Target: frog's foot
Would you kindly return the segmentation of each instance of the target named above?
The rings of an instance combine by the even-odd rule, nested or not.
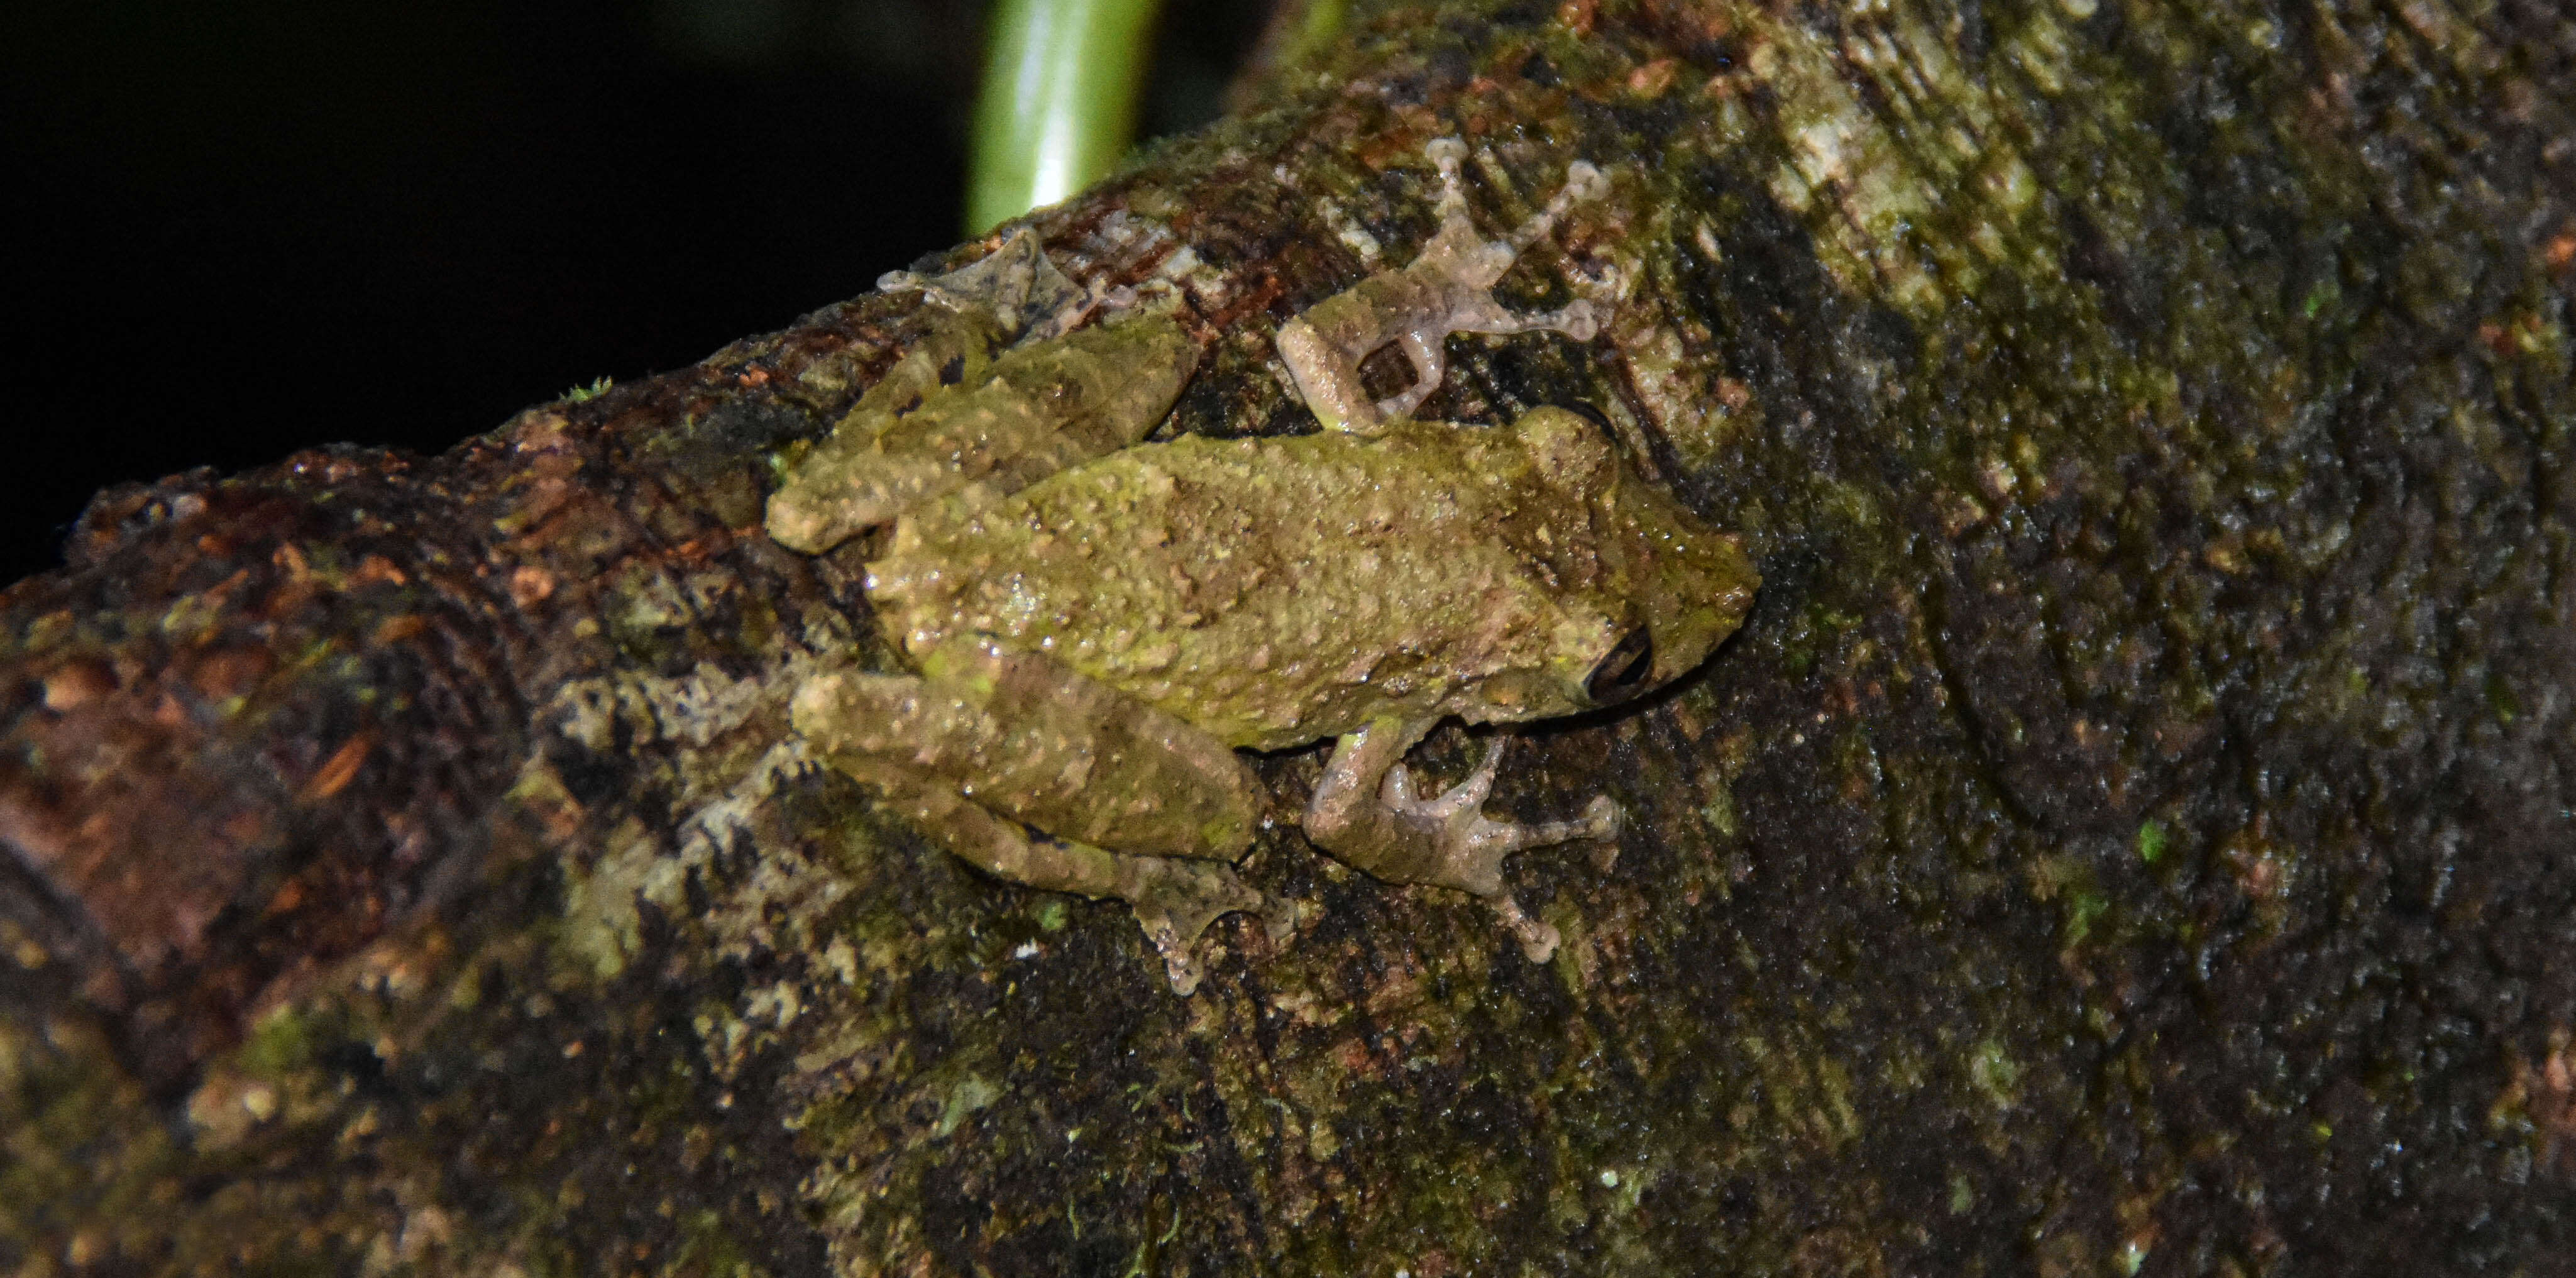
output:
[[[1578,160],[1568,167],[1566,183],[1542,210],[1497,241],[1480,240],[1470,220],[1459,169],[1468,149],[1457,138],[1440,138],[1426,146],[1426,154],[1438,167],[1441,183],[1438,211],[1443,225],[1409,273],[1431,271],[1451,284],[1440,293],[1444,306],[1423,314],[1393,337],[1415,370],[1415,383],[1405,391],[1376,403],[1378,413],[1388,419],[1406,418],[1440,387],[1445,373],[1443,341],[1450,332],[1507,335],[1546,330],[1564,332],[1580,343],[1591,341],[1600,330],[1603,308],[1590,299],[1579,299],[1558,310],[1533,314],[1515,314],[1494,298],[1488,290],[1530,245],[1545,237],[1576,203],[1597,199],[1607,188],[1607,180],[1594,165]]]
[[[1515,254],[1547,235],[1575,204],[1596,200],[1608,191],[1608,181],[1598,168],[1588,162],[1577,160],[1568,165],[1565,183],[1540,213],[1530,218],[1506,238]]]
[[[1009,334],[1048,337],[1068,331],[1097,300],[1091,291],[1067,278],[1048,258],[1037,235],[1024,226],[1016,230],[995,249],[973,263],[932,277],[908,271],[889,271],[876,282],[881,292],[921,291],[932,301],[953,310],[981,309],[998,318]]]
[[[1472,775],[1435,798],[1418,797],[1409,771],[1400,761],[1387,769],[1380,800],[1400,828],[1431,845],[1444,872],[1438,881],[1490,899],[1506,896],[1500,872],[1502,859],[1518,850],[1588,838],[1615,839],[1621,824],[1620,808],[1605,796],[1597,796],[1579,819],[1528,824],[1491,820],[1480,811],[1493,783],[1504,748],[1500,739],[1492,742]],[[1528,947],[1531,933],[1519,923],[1513,925]],[[1544,948],[1553,950],[1552,932]]]
[[[1608,180],[1596,165],[1578,159],[1567,166],[1565,183],[1542,210],[1494,245],[1485,246],[1489,255],[1500,249],[1498,262],[1490,268],[1495,277],[1523,250],[1547,235],[1574,205],[1597,200],[1608,191]],[[1441,137],[1426,144],[1424,154],[1437,168],[1441,189],[1435,210],[1447,231],[1453,222],[1468,239],[1474,237],[1460,170],[1469,150],[1459,137]]]
[[[1467,223],[1469,219],[1468,207],[1459,169],[1468,152],[1465,142],[1456,136],[1436,138],[1425,144],[1424,154],[1436,167],[1442,189],[1434,209],[1445,225],[1451,222]],[[1466,229],[1472,237],[1472,225]]]
[[[1504,335],[1545,330],[1563,332],[1578,342],[1589,342],[1600,332],[1600,309],[1589,299],[1579,299],[1555,311],[1523,315],[1508,311],[1481,293],[1462,302],[1458,308],[1432,325],[1408,330],[1394,339],[1414,369],[1415,382],[1405,391],[1377,402],[1377,411],[1388,420],[1407,418],[1442,385],[1445,374],[1445,338],[1449,332],[1471,332]]]
[[[1118,857],[1119,881],[1112,894],[1128,900],[1145,933],[1162,955],[1174,993],[1185,997],[1193,993],[1204,975],[1194,950],[1199,936],[1220,916],[1239,911],[1263,914],[1273,940],[1282,939],[1289,916],[1283,907],[1240,879],[1233,870],[1222,865],[1148,857]]]
[[[1553,926],[1526,914],[1513,897],[1508,893],[1488,899],[1505,926],[1518,941],[1526,958],[1533,964],[1544,964],[1551,959],[1560,942],[1560,933]]]
[[[1614,839],[1621,826],[1621,809],[1605,796],[1595,798],[1580,819],[1524,825],[1493,820],[1482,814],[1505,744],[1496,739],[1470,777],[1435,797],[1420,797],[1401,757],[1432,726],[1430,721],[1383,720],[1342,738],[1307,808],[1304,824],[1310,838],[1338,858],[1383,879],[1456,888],[1488,900],[1534,963],[1548,960],[1559,941],[1554,928],[1528,917],[1505,891],[1500,872],[1503,857],[1523,848],[1587,838]]]

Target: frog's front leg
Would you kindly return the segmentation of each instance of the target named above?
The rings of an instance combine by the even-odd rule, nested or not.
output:
[[[821,676],[799,690],[792,710],[795,727],[832,766],[884,790],[897,809],[964,858],[993,873],[1038,888],[1127,901],[1164,957],[1175,990],[1187,995],[1200,979],[1192,944],[1215,918],[1234,911],[1264,912],[1276,937],[1285,916],[1227,865],[1248,848],[1257,811],[1255,782],[1232,751],[1212,736],[1042,656],[1011,652],[976,636],[950,642],[925,657],[923,678],[850,673]]]
[[[1503,307],[1489,291],[1524,249],[1548,233],[1575,202],[1599,198],[1607,183],[1596,167],[1579,160],[1568,167],[1566,183],[1542,211],[1497,241],[1482,240],[1473,227],[1458,170],[1467,148],[1456,138],[1441,138],[1425,148],[1441,174],[1440,228],[1412,262],[1400,270],[1381,273],[1321,302],[1281,326],[1275,344],[1300,395],[1326,428],[1373,434],[1388,420],[1406,418],[1439,387],[1445,372],[1444,342],[1450,333],[1472,332],[1502,335],[1541,330],[1564,331],[1578,341],[1589,341],[1599,329],[1594,304],[1584,299],[1552,312],[1519,315]],[[1373,402],[1364,391],[1359,366],[1372,353],[1396,343],[1414,369],[1415,384],[1395,396]]]
[[[1520,253],[1549,233],[1575,203],[1599,198],[1608,184],[1596,167],[1582,160],[1569,164],[1565,183],[1542,210],[1496,243],[1478,240],[1469,215],[1458,171],[1467,149],[1457,138],[1435,139],[1425,151],[1438,167],[1443,189],[1439,204],[1442,227],[1417,263],[1454,284],[1440,299],[1436,324],[1410,326],[1394,338],[1415,371],[1415,383],[1404,392],[1378,403],[1378,410],[1389,418],[1406,418],[1439,387],[1445,375],[1445,337],[1452,332],[1506,335],[1537,331],[1563,331],[1578,342],[1589,342],[1598,332],[1599,317],[1592,302],[1581,298],[1556,311],[1522,314],[1507,310],[1489,291]]]
[[[1596,797],[1579,820],[1528,824],[1493,821],[1480,811],[1496,773],[1505,743],[1496,738],[1471,776],[1437,797],[1420,798],[1401,759],[1437,721],[1385,719],[1341,738],[1307,809],[1304,824],[1308,837],[1333,855],[1381,879],[1458,888],[1492,902],[1534,963],[1550,958],[1559,940],[1555,929],[1522,913],[1501,882],[1501,860],[1516,850],[1586,838],[1614,838],[1620,826],[1620,810],[1607,796]]]

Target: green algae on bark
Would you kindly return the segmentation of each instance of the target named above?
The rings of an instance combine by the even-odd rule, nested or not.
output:
[[[1433,228],[1421,144],[1462,135],[1480,224],[1515,225],[1575,158],[1601,166],[1612,191],[1502,283],[1516,309],[1562,304],[1571,262],[1616,260],[1628,293],[1602,339],[1462,339],[1427,416],[1498,423],[1545,402],[1595,405],[1641,467],[1757,555],[1764,584],[1744,628],[1700,675],[1640,710],[1529,733],[1497,807],[1531,817],[1606,788],[1637,818],[1616,855],[1524,854],[1511,873],[1565,944],[1534,967],[1455,895],[1380,885],[1268,830],[1245,872],[1300,905],[1290,940],[1222,923],[1206,986],[1174,1000],[1119,909],[1001,885],[962,867],[803,758],[784,728],[786,697],[813,670],[888,657],[859,597],[857,555],[793,556],[757,527],[782,459],[821,433],[927,326],[905,298],[862,298],[668,376],[541,408],[434,460],[331,449],[232,480],[193,475],[102,496],[63,569],[1,596],[0,841],[0,1257],[28,1272],[1529,1272],[2543,1270],[2568,1248],[2576,1126],[2576,772],[2568,554],[2576,26],[2543,4],[1880,3],[1847,9],[1573,2],[1352,6],[1337,51],[1282,73],[1249,112],[1033,222],[1062,266],[1088,282],[1176,277],[1206,355],[1175,426],[1219,436],[1307,429],[1270,363],[1279,320],[1410,254]],[[1283,814],[1319,772],[1311,751],[1259,765]],[[1478,744],[1450,731],[1420,761],[1455,776]]]

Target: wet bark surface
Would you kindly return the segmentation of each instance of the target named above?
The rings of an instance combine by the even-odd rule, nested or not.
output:
[[[1521,733],[1493,807],[1544,819],[1607,791],[1633,818],[1618,848],[1523,853],[1508,877],[1566,943],[1538,967],[1460,895],[1385,886],[1321,858],[1293,830],[1317,753],[1262,759],[1275,816],[1245,872],[1299,905],[1284,943],[1243,917],[1213,929],[1207,985],[1180,1000],[1122,907],[1003,885],[966,868],[805,756],[784,707],[815,671],[888,662],[861,595],[863,549],[803,558],[761,534],[762,500],[794,457],[932,322],[911,297],[863,297],[664,377],[540,407],[436,459],[327,448],[231,479],[200,473],[101,495],[59,570],[0,598],[0,1257],[25,1272],[1348,1273],[2552,1271],[2576,1224],[2576,791],[2568,283],[2576,258],[2576,25],[2544,4],[1888,4],[1857,11],[1568,2],[1358,10],[1350,43],[1237,118],[1034,222],[1060,266],[1086,282],[1178,273],[1202,365],[1168,430],[1230,435],[1311,429],[1272,360],[1277,321],[1409,255],[1434,226],[1424,142],[1464,136],[1479,223],[1513,226],[1587,158],[1612,186],[1503,282],[1514,306],[1556,305],[1609,266],[1628,289],[1603,337],[1462,338],[1426,417],[1494,424],[1544,402],[1592,406],[1635,462],[1754,554],[1764,581],[1748,623],[1702,672],[1640,708]],[[1452,727],[1417,757],[1455,776],[1480,744]]]

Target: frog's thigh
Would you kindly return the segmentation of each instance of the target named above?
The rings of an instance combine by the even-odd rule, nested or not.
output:
[[[1257,781],[1223,740],[1043,655],[1011,651],[978,634],[947,641],[922,657],[923,677],[972,705],[993,727],[978,729],[979,750],[968,776],[979,802],[1057,835],[1136,854],[1237,860],[1250,846],[1259,806]]]
[[[845,673],[817,678],[799,691],[793,713],[797,729],[836,762],[865,758],[870,773],[895,765],[918,777],[940,779],[984,808],[1070,840],[1140,855],[1235,860],[1249,847],[1257,811],[1254,779],[1223,741],[1045,658],[1001,650],[980,637],[966,637],[934,649],[923,662],[923,679]]]
[[[1096,898],[1116,896],[1131,877],[1116,863],[1134,859],[1091,846],[1032,838],[1021,825],[999,818],[958,793],[953,781],[919,772],[899,757],[829,749],[825,757],[838,769],[883,791],[889,807],[960,857],[1002,878],[1045,890],[1064,891]]]
[[[847,674],[821,677],[800,688],[793,711],[796,727],[833,766],[884,791],[894,809],[963,858],[996,875],[1038,888],[1127,901],[1163,957],[1175,991],[1187,995],[1201,977],[1191,944],[1218,916],[1237,911],[1272,913],[1269,901],[1222,864],[1111,851],[1088,843],[1032,838],[1018,821],[1004,819],[980,804],[995,801],[989,789],[970,799],[961,791],[976,784],[958,777],[961,763],[997,745],[1006,750],[1011,732],[974,703],[974,693],[908,677]],[[1269,930],[1278,937],[1282,919],[1272,917]],[[1205,856],[1218,845],[1193,844]]]
[[[1416,329],[1401,335],[1397,340],[1415,370],[1415,382],[1408,390],[1378,403],[1379,411],[1389,417],[1408,418],[1419,405],[1439,388],[1445,375],[1445,332],[1428,329]]]

